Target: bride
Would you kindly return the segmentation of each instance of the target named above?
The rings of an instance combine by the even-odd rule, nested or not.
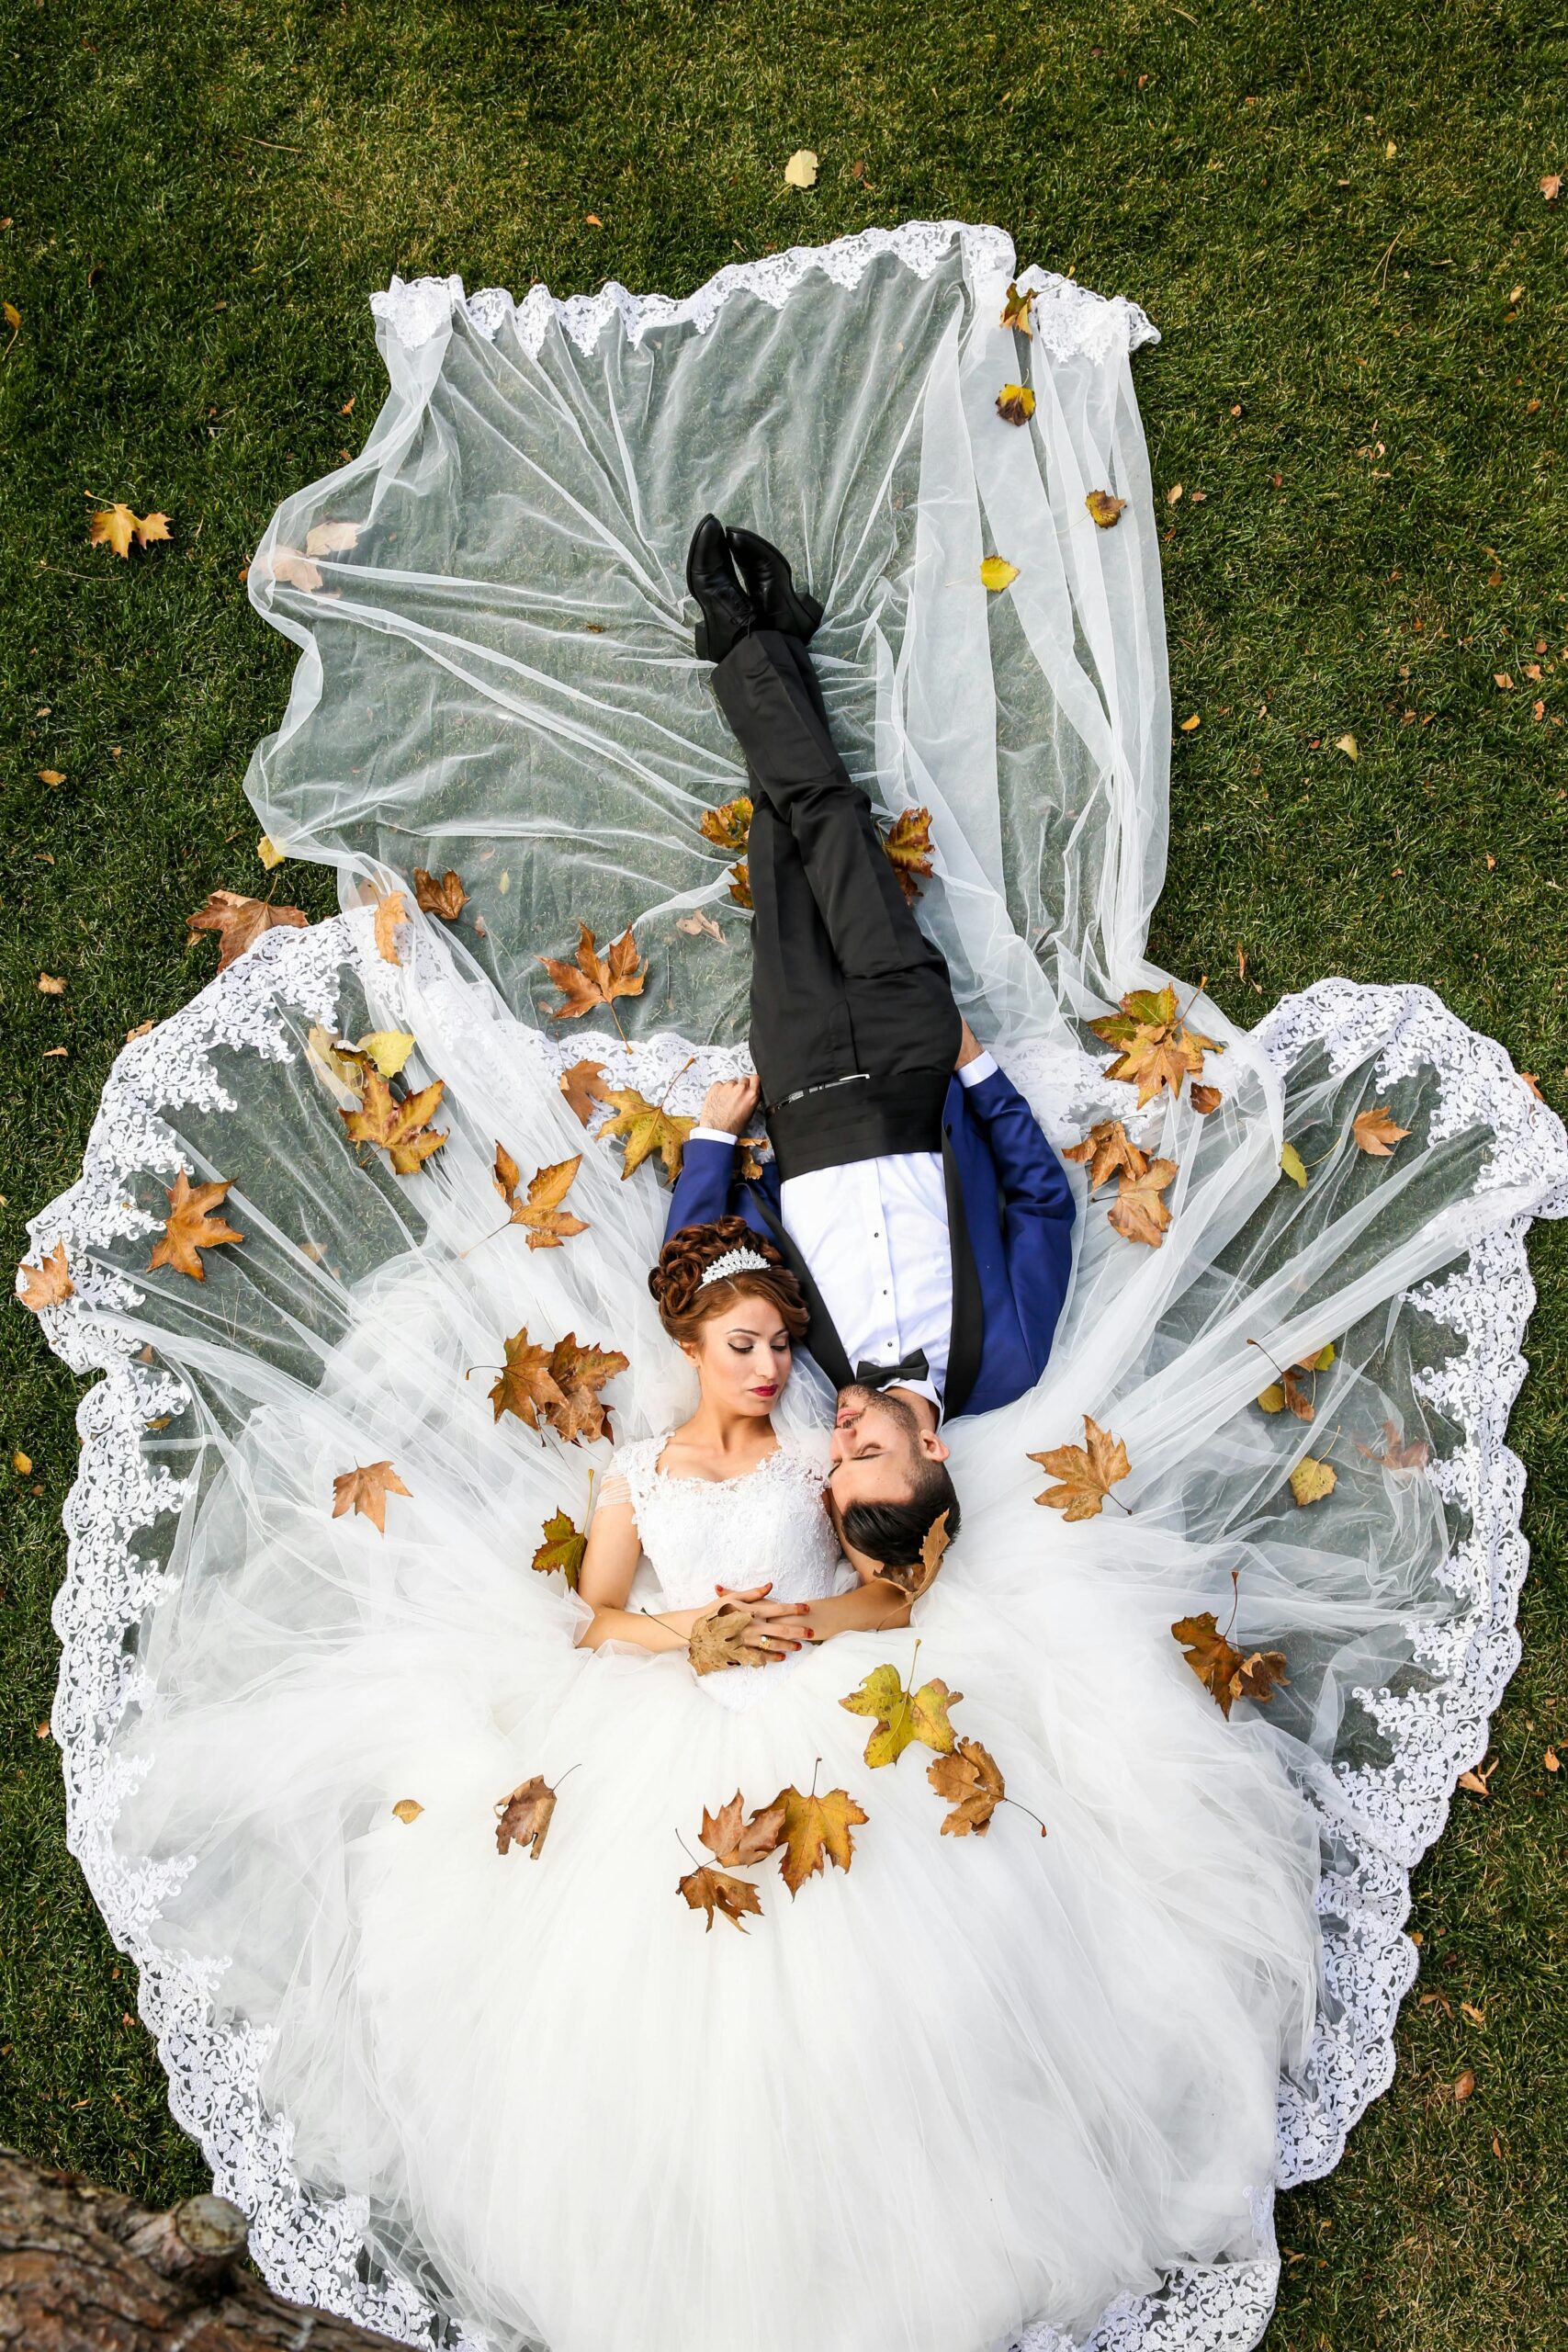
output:
[[[272,927],[115,1066],[78,1183],[35,1217],[20,1291],[86,1394],[54,1716],[77,1852],[168,2066],[172,2098],[280,2291],[451,2351],[1209,2352],[1258,2340],[1277,2288],[1273,2190],[1325,2171],[1391,2073],[1393,2020],[1415,1972],[1406,1886],[1516,1662],[1521,1472],[1503,1440],[1529,1306],[1528,1219],[1568,1205],[1563,1129],[1506,1061],[1422,989],[1324,981],[1245,1029],[1145,955],[1164,861],[1168,720],[1156,517],[1131,377],[1143,312],[1028,269],[997,230],[920,222],[727,270],[689,300],[509,298],[428,279],[375,300],[391,391],[361,457],[284,504],[249,569],[252,600],[301,650],[288,708],[248,779],[272,855],[331,860],[344,910],[327,923]],[[874,803],[966,1018],[1072,1164],[1080,1241],[1050,1362],[1027,1395],[948,1427],[963,1527],[899,1584],[844,1553],[824,1500],[832,1398],[795,1341],[801,1303],[751,1229],[663,1238],[667,1191],[708,1084],[746,1074],[746,778],[692,651],[682,558],[704,506],[803,552],[831,733]]]

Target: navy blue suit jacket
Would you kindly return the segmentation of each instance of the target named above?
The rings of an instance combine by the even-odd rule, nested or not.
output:
[[[969,1263],[964,1265],[962,1236],[954,1245],[955,1363],[961,1291],[966,1283],[977,1290],[977,1362],[964,1395],[953,1395],[951,1370],[948,1412],[982,1412],[1006,1405],[1036,1383],[1047,1361],[1069,1279],[1075,1201],[1066,1172],[1019,1091],[999,1069],[969,1089],[953,1078],[942,1112],[950,1207],[956,1196],[962,1200]],[[671,1197],[666,1233],[738,1214],[761,1233],[770,1230],[758,1193],[778,1219],[781,1184],[771,1160],[754,1183],[738,1178],[738,1153],[725,1143],[690,1140]]]

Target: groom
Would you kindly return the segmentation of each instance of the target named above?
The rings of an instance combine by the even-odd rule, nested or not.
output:
[[[688,584],[702,611],[696,652],[715,663],[714,691],[746,756],[753,807],[748,852],[754,912],[750,1046],[758,1078],[710,1087],[671,1198],[667,1232],[738,1213],[773,1238],[799,1280],[811,1315],[807,1345],[839,1393],[831,1486],[847,1548],[893,1567],[916,1566],[926,1533],[945,1509],[954,1533],[959,1513],[940,1426],[945,1419],[1003,1406],[1032,1385],[1045,1364],[1069,1277],[1074,1203],[1065,1172],[1019,1091],[978,1045],[954,1002],[943,957],[920,929],[882,846],[866,795],[852,782],[834,747],[807,643],[821,610],[794,586],[789,563],[769,542],[705,516],[688,558]],[[753,1115],[760,1091],[774,1158],[755,1183],[738,1177],[736,1141]]]

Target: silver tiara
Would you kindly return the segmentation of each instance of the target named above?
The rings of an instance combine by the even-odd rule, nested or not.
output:
[[[703,1274],[697,1287],[702,1288],[746,1271],[769,1271],[769,1261],[756,1250],[743,1247],[728,1251],[712,1262]]]

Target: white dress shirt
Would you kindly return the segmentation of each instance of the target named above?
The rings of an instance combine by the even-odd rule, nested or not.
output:
[[[784,1182],[781,1188],[782,1222],[807,1265],[852,1368],[862,1361],[885,1365],[898,1363],[919,1347],[926,1354],[929,1377],[899,1384],[941,1408],[953,1334],[952,1259],[943,1165],[940,1153],[898,1154],[823,1169]],[[998,1065],[984,1051],[955,1073],[966,1088],[981,1083]],[[692,1138],[734,1143],[731,1136],[699,1126]]]

